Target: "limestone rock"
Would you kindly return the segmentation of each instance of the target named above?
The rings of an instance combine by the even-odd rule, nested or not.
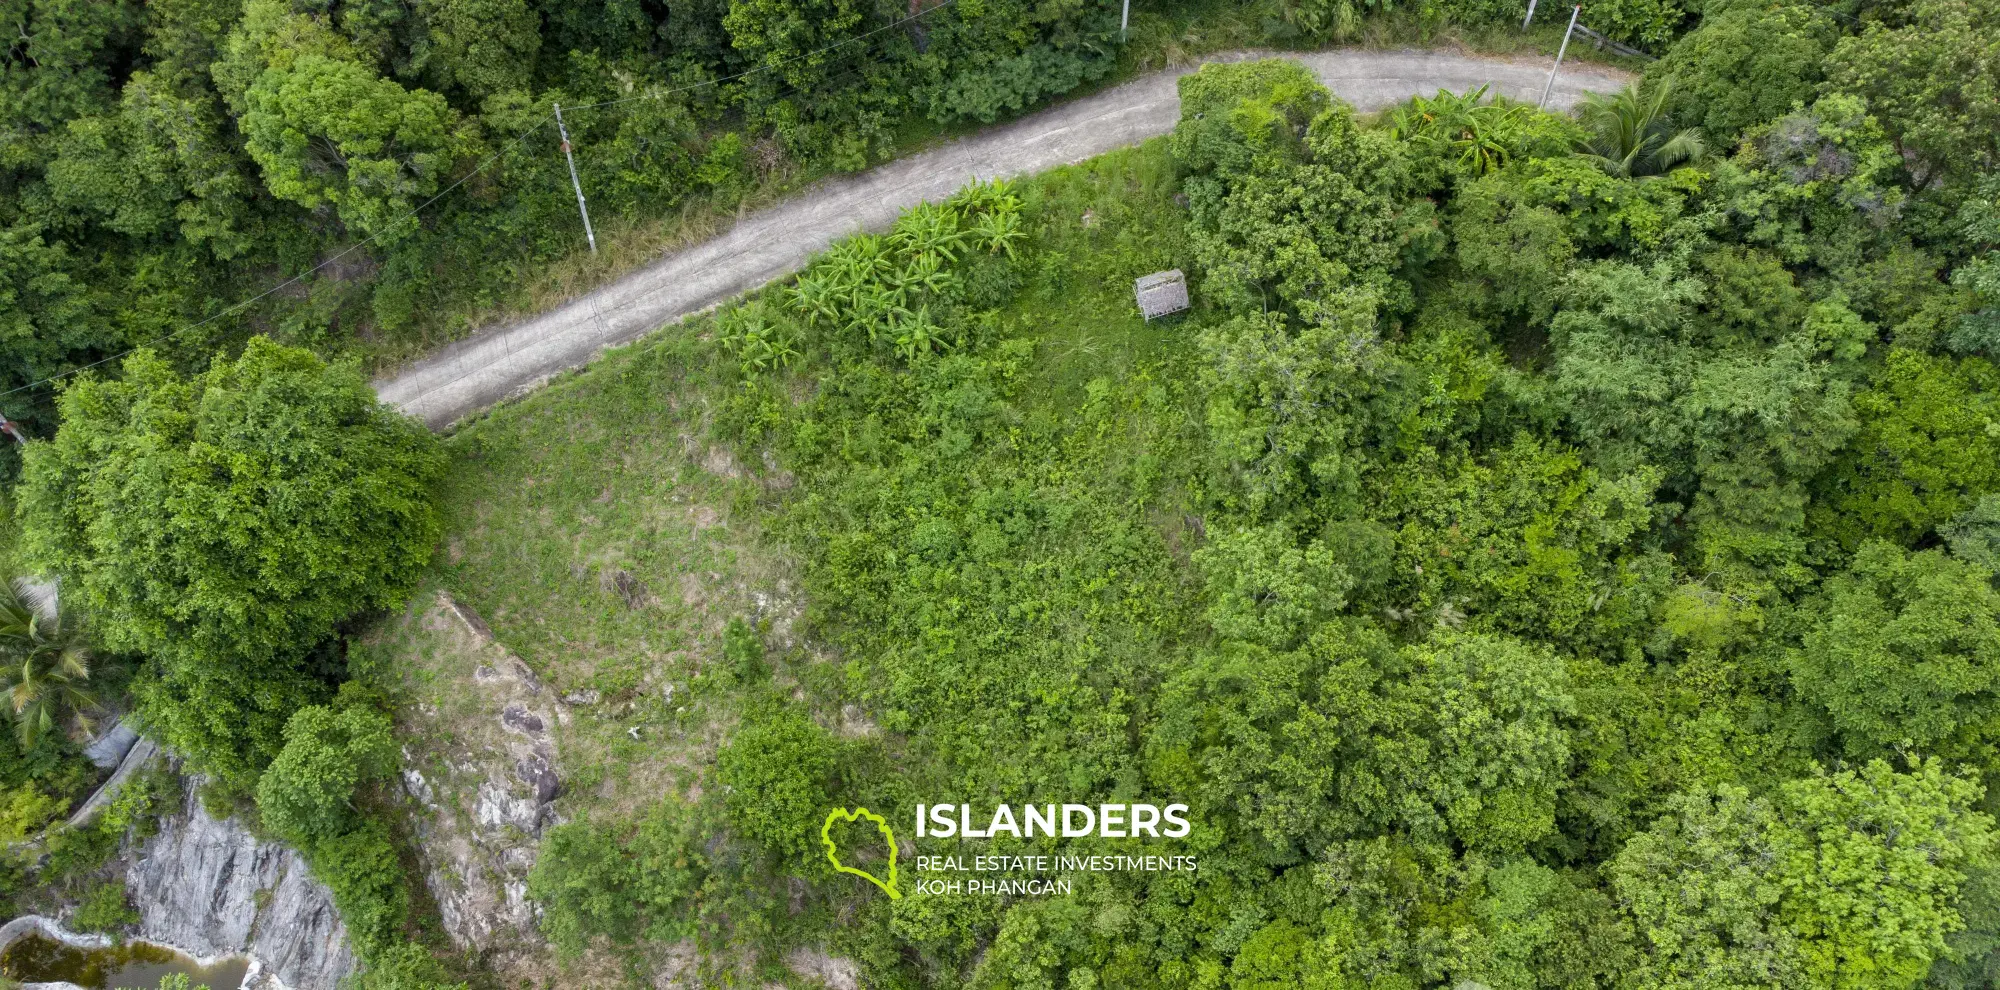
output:
[[[418,708],[404,757],[403,790],[412,800],[411,821],[428,888],[438,908],[443,929],[457,947],[482,953],[498,972],[507,970],[509,957],[525,958],[540,952],[543,945],[526,885],[541,833],[557,820],[553,803],[563,791],[553,733],[568,722],[568,701],[546,691],[527,665],[494,640],[488,626],[467,607],[442,594],[425,624],[430,631],[446,634],[450,705],[446,711]]]
[[[218,821],[207,814],[190,779],[179,811],[164,816],[157,833],[130,854],[126,880],[130,899],[139,912],[141,938],[179,947],[199,957],[247,952],[263,963],[261,969],[294,990],[331,990],[357,966],[329,891],[312,878],[302,857],[287,846],[260,842],[234,820]]]
[[[92,764],[102,769],[109,769],[117,766],[139,739],[139,733],[122,719],[115,722],[105,731],[83,748],[83,752]]]
[[[858,966],[850,959],[830,955],[822,950],[799,946],[788,953],[784,959],[785,965],[794,973],[831,990],[857,990],[860,976]]]

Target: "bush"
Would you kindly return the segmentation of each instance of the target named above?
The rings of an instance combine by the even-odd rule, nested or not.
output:
[[[258,780],[256,801],[264,823],[278,834],[301,845],[334,836],[355,827],[354,794],[359,787],[394,770],[397,753],[389,719],[379,712],[353,705],[337,708],[314,706],[297,711],[285,726],[285,747]]]
[[[541,907],[541,929],[564,955],[576,955],[600,935],[623,947],[643,938],[657,943],[693,937],[703,946],[739,949],[768,927],[763,918],[783,903],[761,896],[757,884],[769,878],[751,864],[739,861],[734,844],[717,836],[723,826],[715,802],[687,804],[670,797],[646,812],[629,838],[620,838],[621,827],[579,820],[549,829],[529,877],[528,895]]]
[[[91,886],[82,896],[69,922],[80,931],[117,934],[127,926],[137,924],[140,919],[138,913],[128,904],[125,886],[122,880],[112,879]]]
[[[582,952],[592,936],[603,935],[625,944],[638,934],[639,906],[629,891],[637,876],[637,866],[621,846],[615,834],[586,822],[570,822],[547,831],[529,878],[528,894],[543,908],[542,930],[559,949],[571,956]]]
[[[723,652],[725,665],[732,676],[741,683],[755,683],[769,676],[763,643],[758,631],[752,624],[740,617],[733,617],[725,627]]]
[[[452,982],[439,961],[420,945],[404,943],[382,950],[365,967],[358,978],[359,990],[467,990],[465,982]]]
[[[388,826],[377,820],[366,820],[354,831],[308,844],[303,850],[315,876],[328,887],[341,918],[363,960],[373,960],[391,949],[408,917],[409,899],[405,874]]]
[[[758,843],[793,869],[812,876],[820,873],[818,826],[829,809],[838,764],[836,740],[797,708],[781,708],[751,716],[718,757],[718,777],[727,788],[725,804],[731,826],[744,837]]]

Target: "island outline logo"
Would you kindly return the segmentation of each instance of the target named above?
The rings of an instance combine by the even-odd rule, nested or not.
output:
[[[836,871],[865,879],[885,892],[893,901],[903,896],[897,888],[898,847],[892,830],[886,819],[863,806],[852,809],[836,808],[829,812],[822,826],[821,839],[827,859]],[[855,822],[864,818],[874,823],[888,843],[888,877],[887,882],[866,871],[846,865],[839,860],[837,845],[830,832],[837,821]]]

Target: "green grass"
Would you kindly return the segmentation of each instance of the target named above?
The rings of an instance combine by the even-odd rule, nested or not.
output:
[[[701,736],[680,733],[681,710],[701,695],[701,679],[719,657],[722,627],[732,615],[783,616],[788,585],[783,555],[765,543],[754,507],[764,495],[762,464],[717,446],[711,430],[714,383],[688,373],[689,366],[707,364],[699,336],[706,323],[695,320],[555,384],[526,401],[501,408],[455,435],[448,444],[454,462],[442,498],[449,535],[417,606],[427,609],[440,589],[470,608],[559,695],[594,690],[600,697],[558,740],[570,770],[604,782],[606,801],[644,800],[703,744]],[[411,658],[404,668],[425,673],[420,695],[447,698],[472,670],[414,617],[404,617],[381,636],[381,649]]]
[[[950,779],[938,737],[880,733],[861,666],[815,623],[838,622],[836,602],[805,600],[801,559],[823,535],[804,506],[813,478],[792,479],[764,419],[806,416],[831,368],[824,355],[752,389],[707,340],[714,322],[706,317],[672,326],[467,425],[447,441],[452,463],[442,500],[448,535],[413,606],[362,636],[359,667],[394,686],[406,713],[397,720],[427,751],[444,752],[459,738],[475,738],[491,715],[470,703],[472,668],[494,660],[437,617],[440,591],[469,606],[558,694],[594,689],[601,699],[553,730],[566,793],[561,809],[568,819],[621,823],[668,794],[692,801],[713,787],[713,760],[757,688],[729,676],[722,631],[732,616],[759,621],[778,696],[802,701],[823,726],[861,746],[856,758],[908,786]],[[1020,288],[995,316],[1003,338],[1032,342],[1013,390],[1018,419],[1007,441],[971,452],[966,475],[1035,486],[1038,500],[1084,513],[1084,528],[1130,516],[1167,570],[1184,569],[1190,525],[1186,489],[1159,479],[1187,474],[1171,463],[1199,422],[1185,385],[1198,315],[1143,322],[1132,301],[1133,277],[1191,263],[1173,165],[1159,141],[1054,171],[1019,184],[1030,239],[1015,266]],[[1174,649],[1156,616],[1093,616],[1060,593],[1049,629],[1057,646],[1029,666],[1058,663],[1078,673],[1158,666]],[[1054,571],[1081,566],[1052,534],[1020,553]],[[1183,578],[1156,575],[1153,600],[1172,615]],[[834,925],[837,914],[812,910],[798,924]]]

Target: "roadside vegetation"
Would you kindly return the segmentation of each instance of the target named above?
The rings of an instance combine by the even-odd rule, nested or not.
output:
[[[29,426],[8,550],[18,571],[61,578],[61,618],[0,606],[17,730],[0,743],[1,839],[26,841],[86,791],[79,717],[129,697],[148,730],[211,779],[204,800],[299,848],[331,890],[374,988],[520,982],[447,950],[416,874],[399,771],[475,735],[465,687],[504,654],[571,707],[551,726],[562,795],[528,881],[557,984],[782,981],[835,956],[880,987],[1981,987],[2000,978],[1994,731],[2000,717],[2000,255],[2000,21],[1971,2],[1605,4],[1596,26],[1665,53],[1637,85],[1564,115],[1448,92],[1362,119],[1291,62],[1212,65],[1185,79],[1173,136],[1013,184],[980,184],[834,247],[794,278],[659,334],[439,439],[375,402],[356,351],[409,346],[573,249],[562,166],[520,141],[542,101],[634,100],[574,126],[617,215],[742,194],[774,168],[859,168],[924,128],[987,120],[1118,72],[1112,7],[940,6],[921,41],[898,28],[852,65],[794,57],[908,14],[901,7],[552,8],[496,3],[67,5],[50,0],[6,57],[10,138],[0,276],[18,383],[121,349],[263,272],[371,238],[363,268],[76,378]],[[1081,874],[1071,897],[887,896],[828,867],[815,840],[828,807],[1163,800],[1189,803],[1198,873]],[[93,825],[8,849],[7,892],[113,929],[130,916],[104,864],[164,791],[149,783]],[[1283,42],[1367,36],[1373,7],[1276,3],[1255,29]],[[1131,307],[1133,278],[1172,267],[1188,273],[1194,309],[1147,323]],[[504,165],[421,226],[396,219],[495,151]],[[923,840],[909,852],[1104,852],[1058,841]],[[1444,4],[1401,12],[1423,31],[1514,12]],[[1194,45],[1249,29],[1240,10],[1180,31]],[[723,90],[651,90],[767,65]]]
[[[1456,0],[1414,8],[1274,1],[1136,7],[1133,35],[1121,43],[1115,2],[775,3],[471,0],[295,2],[280,0],[26,0],[3,15],[10,39],[0,75],[0,391],[13,390],[146,344],[184,372],[198,371],[218,348],[237,352],[251,335],[380,364],[413,357],[505,313],[537,309],[675,245],[710,234],[739,212],[822,176],[854,169],[1142,69],[1228,46],[1448,40],[1553,46],[1547,24],[1523,39],[1495,29],[1483,2]],[[1640,27],[1608,26],[1618,38],[1662,38],[1688,14],[1662,0],[1616,0]],[[560,103],[604,253],[587,252],[552,111]],[[9,393],[2,412],[44,437],[56,426],[52,389]]]

